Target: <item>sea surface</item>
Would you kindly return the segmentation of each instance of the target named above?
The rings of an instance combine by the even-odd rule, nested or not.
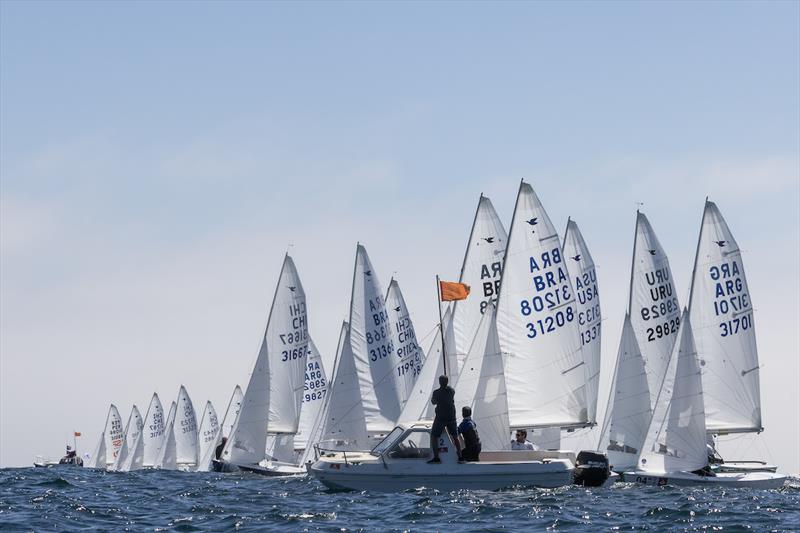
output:
[[[0,531],[221,531],[226,530],[261,531],[622,531],[627,530],[674,531],[800,531],[800,479],[792,479],[780,490],[660,488],[621,483],[607,489],[586,489],[575,486],[552,490],[512,489],[496,492],[467,490],[443,493],[424,489],[393,493],[331,492],[310,477],[268,478],[252,474],[230,474],[145,471],[126,473],[101,472],[72,467],[2,469],[0,473]]]

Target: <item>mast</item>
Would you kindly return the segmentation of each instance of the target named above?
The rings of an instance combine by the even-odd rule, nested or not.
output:
[[[481,192],[479,199],[478,205],[476,209],[468,240],[468,244],[466,248],[459,277],[459,282],[462,282],[463,280],[464,271],[466,266],[466,260],[469,253],[470,248],[474,234],[474,230],[477,222],[477,218],[484,195]]]
[[[635,265],[635,258],[638,233],[639,215],[640,213],[637,207],[636,214],[636,220],[634,234],[634,239],[632,253],[630,276],[629,287],[629,293],[628,310],[627,314],[630,315],[632,311],[632,293],[633,281]]]
[[[447,368],[447,359],[445,349],[445,345],[444,332],[442,323],[441,296],[441,288],[439,275],[437,273],[436,277],[437,295],[437,305],[439,317],[439,327],[441,336],[442,352],[443,367],[444,375],[447,376],[448,375]]]
[[[500,283],[497,293],[498,304],[499,302],[499,297],[502,292],[503,282],[506,274],[506,270],[505,266],[513,232],[515,219],[520,195],[525,178],[521,178],[514,209],[512,213],[512,217],[506,241],[503,258],[503,267],[501,272]]]

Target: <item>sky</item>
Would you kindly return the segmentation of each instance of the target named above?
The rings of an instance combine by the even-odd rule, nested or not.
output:
[[[717,203],[742,248],[754,307],[761,368],[764,433],[722,443],[729,458],[771,460],[784,472],[800,473],[800,127],[800,2],[468,2],[296,2],[16,2],[0,1],[0,466],[30,465],[35,455],[59,456],[74,430],[82,432],[78,447],[91,452],[102,429],[109,403],[114,402],[126,420],[133,403],[144,410],[154,390],[167,404],[185,384],[198,410],[209,399],[223,411],[235,384],[245,385],[260,343],[284,253],[292,253],[307,294],[311,335],[330,363],[342,320],[347,317],[356,242],[365,244],[384,289],[394,275],[399,281],[421,339],[437,322],[435,275],[457,280],[479,194],[489,195],[507,226],[521,178],[532,184],[557,227],[564,228],[568,215],[578,222],[596,263],[604,318],[599,414],[604,410],[625,309],[636,208],[646,213],[670,259],[681,303],[685,305],[705,196]]]

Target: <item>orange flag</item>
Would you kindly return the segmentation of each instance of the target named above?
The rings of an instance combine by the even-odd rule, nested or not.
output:
[[[441,301],[454,301],[466,299],[470,292],[470,287],[465,284],[454,282],[440,281],[440,287]]]
[[[74,434],[75,437],[80,437],[82,435],[81,432],[75,431]]]

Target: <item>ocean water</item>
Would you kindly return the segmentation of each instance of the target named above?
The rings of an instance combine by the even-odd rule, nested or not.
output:
[[[515,489],[493,492],[467,490],[443,493],[424,489],[394,493],[331,492],[311,478],[268,478],[252,474],[230,474],[147,471],[128,473],[100,472],[72,467],[0,469],[0,531],[219,531],[226,530],[259,531],[618,531],[630,530],[665,531],[800,531],[800,480],[792,479],[780,490],[661,488],[620,483],[609,489],[586,489],[575,486],[552,490]]]

